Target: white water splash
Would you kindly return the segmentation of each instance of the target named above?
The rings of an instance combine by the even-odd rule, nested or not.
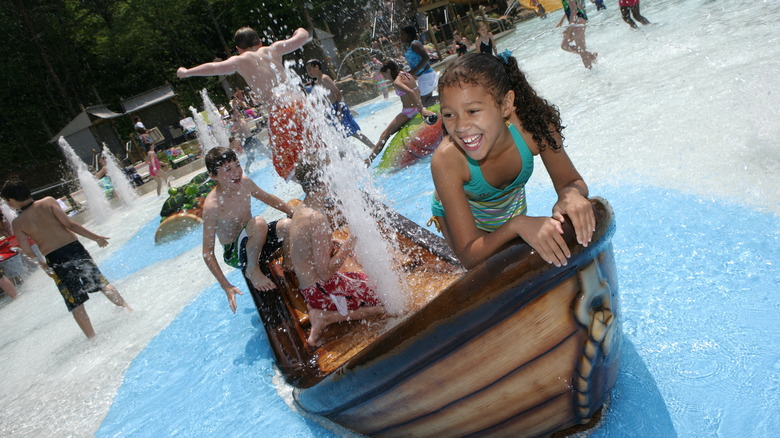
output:
[[[206,121],[201,113],[195,108],[191,106],[189,109],[193,115],[193,119],[197,127],[197,134],[201,148],[202,153],[204,156],[207,152],[215,147],[219,146],[218,142],[212,133],[209,125]]]
[[[137,195],[130,181],[125,173],[118,165],[114,156],[107,147],[103,149],[102,154],[105,159],[107,174],[112,181],[115,190],[118,196],[125,205],[130,205],[137,199]]]
[[[209,96],[205,88],[200,91],[204,105],[204,109],[208,115],[209,121],[211,128],[211,133],[219,146],[230,148],[230,133],[226,125],[222,121],[222,116],[221,114]]]
[[[103,222],[109,216],[111,209],[104,191],[100,186],[96,178],[88,169],[86,165],[78,156],[66,140],[61,136],[58,142],[64,153],[70,167],[76,174],[83,193],[86,199],[87,204],[92,220],[96,222]]]

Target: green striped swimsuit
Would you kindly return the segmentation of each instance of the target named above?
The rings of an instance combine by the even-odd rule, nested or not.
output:
[[[493,232],[515,215],[526,215],[527,207],[525,193],[525,186],[533,171],[533,155],[517,129],[510,123],[508,127],[522,160],[522,170],[515,180],[504,189],[498,189],[490,185],[485,179],[477,162],[466,156],[470,172],[471,178],[463,187],[477,227],[488,232]],[[432,212],[434,216],[445,217],[443,206],[434,194],[432,202]]]

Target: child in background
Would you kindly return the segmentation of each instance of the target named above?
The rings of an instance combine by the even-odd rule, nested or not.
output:
[[[480,21],[478,25],[478,34],[476,39],[474,45],[479,48],[480,53],[498,55],[497,48],[495,44],[494,38],[493,34],[488,31],[488,27],[484,21]]]
[[[432,157],[431,170],[436,190],[432,205],[433,216],[449,245],[467,269],[472,268],[518,237],[534,248],[544,260],[557,266],[566,265],[570,252],[561,235],[565,214],[569,215],[580,243],[587,246],[595,229],[595,217],[587,197],[589,189],[563,149],[562,127],[558,110],[538,95],[529,84],[514,59],[505,52],[499,57],[482,54],[470,54],[455,60],[440,78],[441,113],[447,134]],[[558,200],[552,209],[552,217],[527,217],[526,213],[525,184],[532,174],[534,155],[540,155],[558,195]]]
[[[636,23],[630,18],[632,13],[634,18],[642,24],[646,25],[650,24],[649,20],[640,14],[640,9],[639,0],[619,0],[619,5],[621,12],[623,20],[632,28],[637,28]]]
[[[160,196],[163,183],[167,185],[168,188],[170,188],[166,172],[163,168],[164,164],[160,162],[156,154],[153,140],[146,130],[142,128],[136,128],[142,145],[146,151],[146,156],[145,161],[148,166],[150,177],[157,183],[157,195]]]
[[[343,100],[343,95],[332,78],[323,72],[321,60],[313,59],[306,62],[306,71],[308,76],[314,79],[313,85],[317,85],[321,86],[326,90],[326,94],[331,107],[331,111],[330,115],[342,126],[347,137],[352,136],[364,143],[368,148],[373,148],[373,143],[361,132],[360,127],[354,119],[347,105]]]
[[[588,20],[584,5],[581,0],[561,0],[564,11],[564,15],[559,22],[556,27],[560,27],[565,19],[570,23],[564,31],[561,49],[565,51],[579,55],[584,65],[587,69],[591,69],[593,64],[596,60],[598,53],[586,51],[585,33]]]
[[[400,67],[394,61],[390,60],[384,63],[379,72],[388,80],[392,81],[396,94],[400,97],[403,106],[401,112],[393,119],[380,136],[369,157],[365,162],[369,165],[377,157],[384,147],[388,139],[402,128],[404,124],[413,118],[420,112],[424,118],[436,114],[424,108],[420,97],[420,93],[418,89],[417,82],[412,74],[400,70]]]

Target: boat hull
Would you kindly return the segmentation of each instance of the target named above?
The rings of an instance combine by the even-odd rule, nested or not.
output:
[[[574,253],[567,266],[558,268],[543,262],[526,244],[512,245],[463,275],[422,308],[370,343],[338,368],[326,371],[316,365],[318,351],[309,357],[298,348],[297,366],[283,356],[281,369],[296,388],[293,398],[301,409],[329,419],[349,429],[369,436],[542,436],[589,422],[605,402],[616,380],[620,361],[620,329],[616,274],[610,241],[615,228],[610,207],[598,199],[594,204],[599,224],[593,243],[586,248],[569,243]],[[397,216],[399,232],[413,231],[420,237],[424,233]],[[429,243],[438,236],[424,235],[419,241]],[[566,240],[573,241],[571,229]],[[288,341],[286,350],[295,350]],[[287,337],[297,330],[286,330]],[[296,332],[306,335],[300,326]]]

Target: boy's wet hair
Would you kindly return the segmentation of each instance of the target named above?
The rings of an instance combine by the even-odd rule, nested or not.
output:
[[[451,63],[440,77],[438,83],[438,92],[440,96],[445,88],[452,87],[480,86],[486,89],[496,101],[500,105],[508,91],[513,90],[515,94],[514,102],[515,110],[523,129],[531,133],[540,150],[549,145],[554,149],[562,148],[562,142],[558,142],[554,134],[559,132],[561,140],[563,139],[560,114],[557,108],[538,95],[528,82],[526,77],[520,69],[515,58],[507,55],[506,60],[489,54],[479,53],[471,53],[460,57]]]
[[[388,60],[382,65],[380,69],[380,73],[387,71],[389,71],[393,80],[395,80],[401,70],[396,62],[392,60]]]
[[[324,185],[322,177],[322,169],[312,161],[308,160],[305,160],[296,166],[294,175],[295,179],[301,186],[305,194],[309,194],[322,188]]]
[[[321,70],[322,70],[322,62],[318,59],[310,59],[310,60],[306,62],[307,67],[308,65],[315,66]]]
[[[234,41],[235,45],[243,50],[249,49],[249,48],[260,45],[261,41],[258,34],[253,28],[249,27],[242,27],[236,31],[234,37]]]
[[[2,188],[0,191],[0,196],[4,199],[12,199],[18,202],[22,202],[32,198],[31,192],[24,182],[17,178],[13,178],[6,181]]]
[[[208,151],[204,160],[208,173],[212,176],[216,176],[219,168],[224,164],[232,162],[237,162],[238,160],[236,153],[231,149],[224,147],[215,147]]]

